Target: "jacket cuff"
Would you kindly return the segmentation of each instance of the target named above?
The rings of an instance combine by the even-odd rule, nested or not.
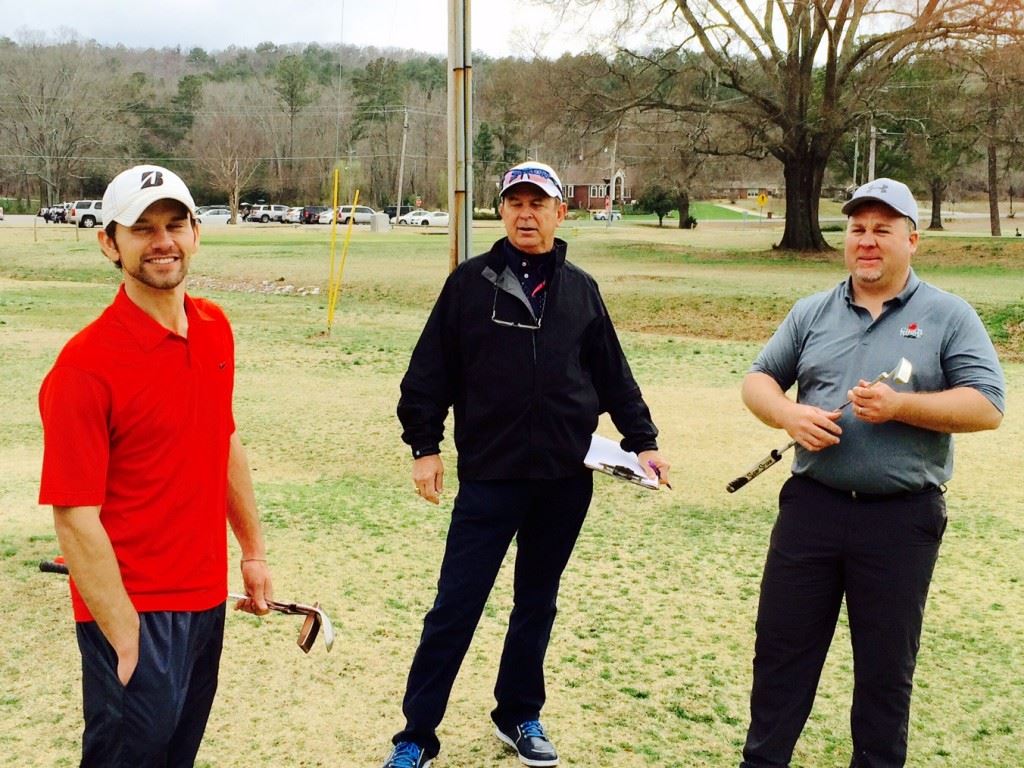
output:
[[[650,450],[656,451],[659,449],[656,441],[648,439],[629,443],[629,447],[622,445],[623,449],[631,451],[637,454]],[[628,441],[624,440],[621,442],[625,443]]]
[[[420,446],[415,446],[411,448],[412,455],[414,459],[421,458],[427,456],[440,454],[440,450],[439,445],[435,444],[430,445]]]

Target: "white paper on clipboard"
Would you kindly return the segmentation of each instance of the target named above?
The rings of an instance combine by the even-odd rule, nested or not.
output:
[[[640,464],[636,454],[622,450],[616,441],[611,440],[600,435],[593,434],[590,447],[584,459],[585,466],[625,481],[634,483],[655,490],[659,488],[659,480],[649,478]]]

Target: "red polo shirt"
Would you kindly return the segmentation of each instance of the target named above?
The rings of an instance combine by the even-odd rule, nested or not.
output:
[[[68,342],[42,384],[38,400],[44,429],[44,453],[39,503],[58,506],[101,506],[100,519],[111,540],[127,592],[138,611],[205,610],[225,600],[227,587],[227,468],[229,440],[235,428],[232,412],[234,353],[231,328],[221,309],[211,302],[184,297],[189,331],[186,339],[159,325],[129,299],[122,285],[112,305]],[[71,592],[76,621],[88,621],[92,618],[72,579]]]

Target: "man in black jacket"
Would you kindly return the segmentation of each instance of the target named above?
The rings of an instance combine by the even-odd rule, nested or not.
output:
[[[496,707],[491,714],[498,738],[515,749],[524,765],[556,766],[559,758],[538,719],[545,700],[543,661],[555,615],[559,580],[574,547],[592,496],[592,473],[582,464],[600,414],[607,411],[623,436],[622,448],[637,453],[642,466],[667,484],[669,465],[657,451],[657,430],[628,365],[594,279],[566,260],[566,243],[554,237],[567,212],[556,171],[541,163],[527,162],[510,169],[502,179],[500,212],[507,234],[489,252],[465,262],[449,276],[415,348],[401,387],[398,415],[413,456],[413,478],[418,495],[437,505],[443,488],[444,467],[439,454],[447,411],[453,406],[460,487],[454,506],[434,605],[425,618],[423,633],[410,670],[403,706],[407,726],[392,739],[395,746],[384,768],[425,768],[441,748],[435,732],[446,710],[449,694],[511,539],[517,538],[513,607],[495,687]]]

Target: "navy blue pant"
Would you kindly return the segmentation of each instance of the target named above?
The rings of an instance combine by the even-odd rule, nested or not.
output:
[[[140,612],[140,644],[138,665],[126,686],[122,685],[117,675],[117,655],[94,621],[75,625],[82,658],[85,725],[81,768],[188,768],[193,766],[216,692],[225,618],[225,606],[221,605],[202,612]]]
[[[410,669],[403,706],[407,726],[392,740],[416,742],[432,756],[439,752],[440,744],[435,732],[443,717],[454,681],[467,651],[503,559],[514,536],[517,542],[514,582],[514,601],[494,691],[497,705],[490,716],[505,729],[523,721],[538,718],[545,701],[543,662],[556,612],[556,601],[560,579],[577,540],[592,496],[592,474],[558,480],[528,480],[461,483],[452,514],[434,605],[426,616],[422,636]]]
[[[884,499],[857,499],[802,477],[791,477],[780,490],[780,510],[772,534],[763,576],[757,620],[750,723],[740,768],[782,768],[788,766],[796,743],[811,710],[821,672],[845,595],[854,660],[854,689],[850,720],[853,748],[850,768],[899,768],[905,764],[912,683],[927,593],[946,523],[946,510],[942,490],[935,488],[915,495]]]

